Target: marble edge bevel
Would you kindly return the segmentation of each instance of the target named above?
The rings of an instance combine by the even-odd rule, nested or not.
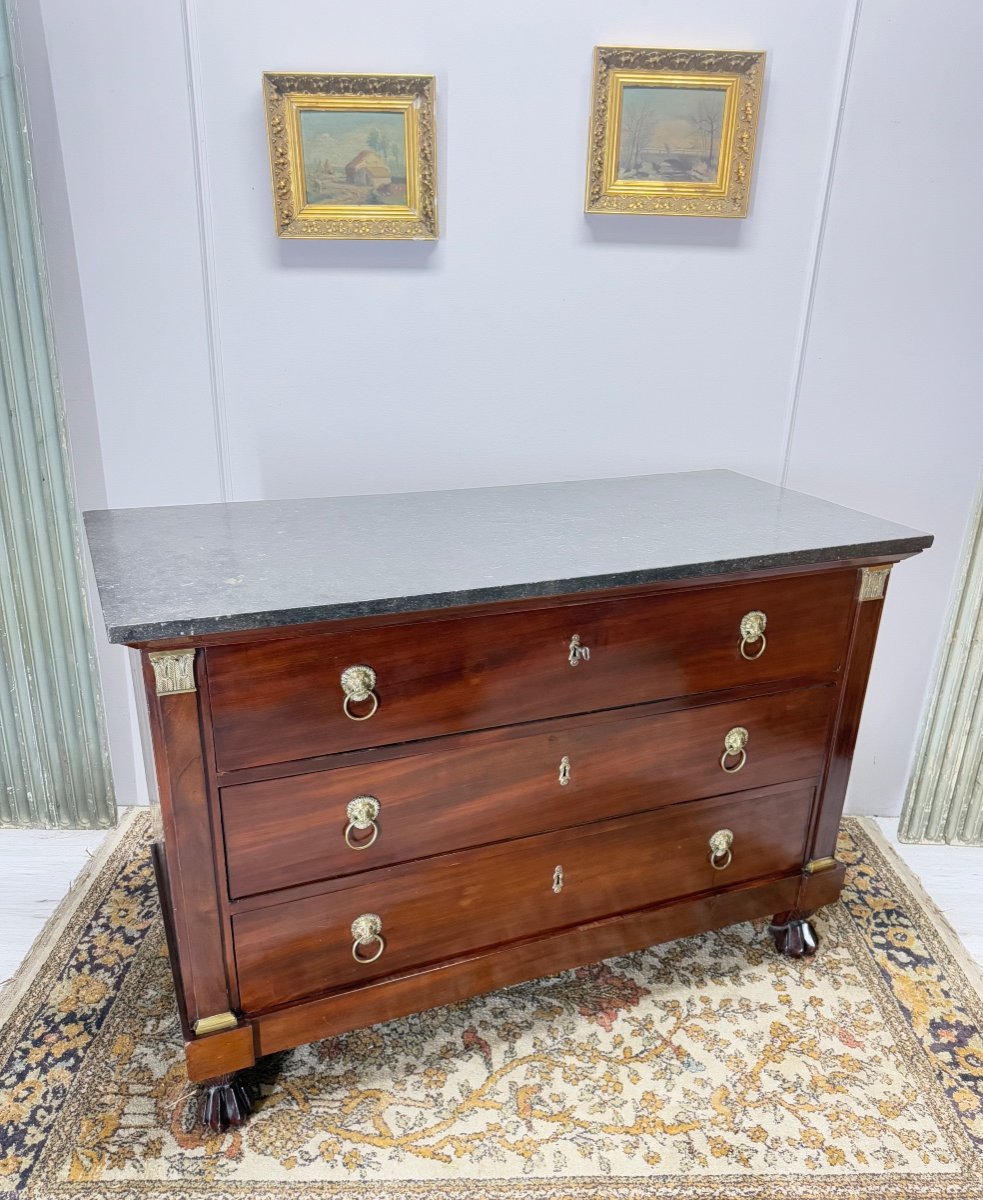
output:
[[[911,555],[932,546],[934,535],[919,533],[912,536],[848,545],[673,566],[559,580],[538,581],[401,597],[389,597],[243,613],[122,624],[106,621],[107,638],[111,644],[138,645],[259,629],[268,629],[303,624],[454,608],[493,602],[539,598],[666,581],[696,579],[739,572],[774,569],[786,566],[821,564],[840,559],[863,559],[891,555]]]

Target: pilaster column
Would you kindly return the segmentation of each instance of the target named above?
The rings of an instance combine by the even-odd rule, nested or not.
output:
[[[983,845],[983,497],[981,493],[963,567],[956,602],[946,640],[944,657],[899,826],[900,841]]]
[[[26,127],[24,98],[19,76],[12,0],[4,0],[0,23],[0,825],[103,827],[115,823],[115,810],[93,640],[85,595],[78,523],[71,480],[62,405],[52,345],[46,278]]]

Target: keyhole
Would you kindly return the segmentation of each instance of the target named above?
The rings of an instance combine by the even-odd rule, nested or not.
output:
[[[558,781],[561,786],[566,786],[570,783],[571,765],[569,756],[562,756],[559,766]]]
[[[562,889],[564,885],[564,873],[561,865],[557,865],[554,870],[553,876],[552,889],[554,893],[559,893]]]
[[[568,651],[568,662],[573,667],[577,666],[581,661],[589,661],[590,657],[590,651],[589,647],[582,645],[579,634],[574,634],[569,644]]]

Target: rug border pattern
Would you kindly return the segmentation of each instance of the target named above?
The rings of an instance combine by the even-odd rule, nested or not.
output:
[[[538,1200],[654,1200],[697,1200],[722,1193],[740,1200],[867,1200],[983,1200],[983,1180],[968,1188],[966,1174],[799,1176],[786,1174],[765,1176],[715,1175],[706,1179],[655,1177],[650,1181],[588,1177],[557,1182],[530,1180],[394,1183],[205,1183],[198,1187],[185,1181],[132,1183],[59,1184],[50,1173],[61,1139],[56,1133],[39,1158],[23,1193],[0,1193],[0,1198],[26,1195],[39,1200],[111,1197],[115,1200],[161,1200],[178,1196],[207,1196],[216,1200],[275,1200],[341,1196],[370,1200],[500,1200],[516,1195]],[[4,1063],[46,994],[68,963],[80,936],[125,863],[147,840],[148,810],[132,810],[107,841],[32,949],[31,958],[14,979],[20,990],[0,1031],[0,1063]],[[915,925],[954,990],[983,1028],[983,975],[920,884],[870,818],[847,817],[847,828],[863,858],[869,858],[877,875],[889,885],[899,908],[924,918]],[[912,1056],[930,1097],[938,1098],[938,1080],[932,1081],[932,1065],[914,1030],[900,1019],[899,1002],[870,953],[859,963],[869,986],[883,995],[885,1013],[896,1017],[894,1033],[901,1045],[910,1038],[923,1053]],[[159,919],[108,1004],[104,1034],[108,1035],[126,1005],[116,1005],[130,986],[135,986],[160,935]],[[837,906],[821,914],[850,944],[864,945],[852,917]],[[959,1128],[954,1111],[934,1113],[941,1126],[958,1141]],[[61,1119],[83,1099],[83,1089],[71,1089],[57,1115]],[[92,1043],[85,1054],[84,1070],[96,1069],[100,1046]],[[65,1133],[72,1122],[60,1120],[59,1132]]]

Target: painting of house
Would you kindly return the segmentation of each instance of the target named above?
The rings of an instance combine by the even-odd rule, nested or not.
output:
[[[322,193],[334,182],[335,174],[334,168],[328,159],[305,164],[306,178],[308,192]]]
[[[372,150],[362,150],[345,167],[346,182],[359,186],[377,188],[390,183],[392,178],[391,170],[379,155]]]
[[[336,110],[322,108],[299,111],[306,203],[329,205],[393,205],[406,203],[406,126],[404,112],[373,109],[364,111],[348,109]]]

